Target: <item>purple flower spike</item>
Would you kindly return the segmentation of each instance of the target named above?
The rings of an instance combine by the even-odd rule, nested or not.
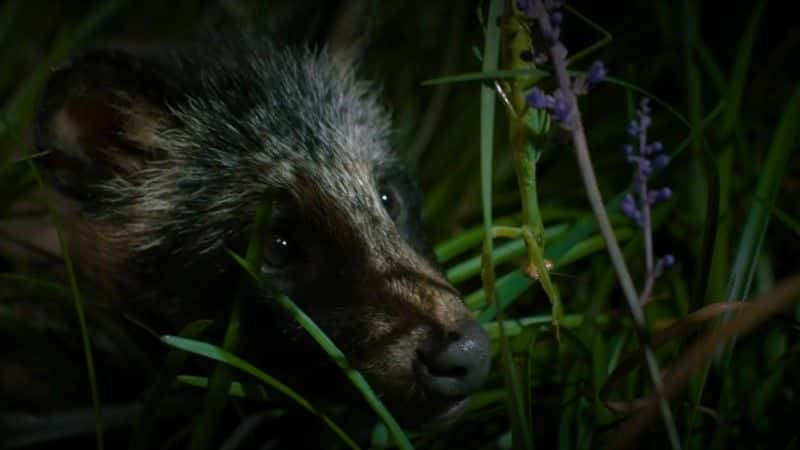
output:
[[[649,282],[642,295],[645,300],[649,297],[652,280],[659,276],[668,268],[674,264],[674,257],[670,254],[656,260],[654,253],[652,238],[651,205],[669,200],[672,196],[672,190],[668,187],[663,187],[656,189],[648,189],[648,181],[653,172],[665,168],[670,162],[670,157],[663,152],[663,144],[659,141],[648,142],[648,130],[652,121],[649,100],[645,97],[639,104],[635,119],[628,124],[627,131],[634,143],[623,146],[626,158],[634,167],[633,181],[631,190],[631,194],[627,194],[620,207],[623,213],[637,223],[643,230],[645,245],[645,265]]]
[[[560,124],[564,128],[569,129],[573,127],[577,118],[576,96],[587,93],[590,88],[603,81],[606,76],[606,69],[602,62],[596,61],[590,67],[586,74],[579,77],[570,77],[567,84],[562,84],[563,93],[558,89],[548,95],[538,88],[534,88],[526,95],[526,102],[529,107],[536,109],[544,109],[549,113],[553,121]],[[533,2],[532,0],[516,0],[517,9],[530,17],[536,17],[542,25],[539,29],[542,38],[547,46],[551,62],[556,65],[561,64],[566,64],[568,50],[559,39],[562,25],[565,19],[565,15],[562,9],[564,2],[559,0],[545,0]],[[532,56],[533,62],[538,65],[542,65],[548,61],[547,56],[537,49]],[[529,55],[525,53],[519,56],[524,60],[529,62]]]

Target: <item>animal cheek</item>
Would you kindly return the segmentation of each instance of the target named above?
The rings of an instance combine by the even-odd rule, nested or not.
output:
[[[391,333],[396,327],[395,322],[388,317],[376,315],[370,319],[366,325],[366,335],[363,343],[367,345],[380,342],[382,338],[391,334]]]

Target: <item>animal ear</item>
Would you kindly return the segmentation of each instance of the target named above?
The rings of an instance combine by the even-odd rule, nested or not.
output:
[[[376,16],[376,0],[343,0],[339,3],[335,17],[328,30],[327,37],[327,44],[335,55],[340,55],[350,60],[357,60],[361,58],[369,42],[373,20]]]
[[[48,177],[61,192],[79,198],[86,193],[88,186],[111,177],[125,177],[144,167],[147,162],[159,158],[163,152],[159,145],[159,138],[174,120],[167,106],[173,90],[169,86],[168,79],[148,64],[128,54],[116,51],[96,51],[81,56],[55,69],[45,87],[34,120],[34,132],[37,148],[47,153],[41,159]]]

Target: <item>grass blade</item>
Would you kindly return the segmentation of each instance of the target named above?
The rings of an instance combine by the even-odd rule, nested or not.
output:
[[[798,84],[785,109],[770,146],[766,160],[761,170],[754,198],[743,227],[725,297],[729,301],[740,301],[748,295],[772,212],[784,177],[789,166],[788,162],[792,151],[796,146],[798,130],[797,124],[800,123],[800,84]]]
[[[288,297],[280,292],[270,284],[269,280],[261,279],[251,265],[245,260],[232,252],[228,253],[256,280],[261,282],[269,288],[279,304],[290,313],[295,320],[304,328],[328,355],[354,385],[364,397],[368,404],[385,423],[399,448],[406,450],[413,449],[408,437],[360,372],[350,366],[344,354],[322,330]]]
[[[86,318],[82,296],[77,281],[72,259],[70,255],[69,246],[53,206],[48,198],[46,202],[51,221],[54,225],[67,274],[69,282],[70,290],[79,324],[81,337],[85,358],[94,412],[95,412],[96,440],[98,450],[102,450],[104,446],[103,429],[103,417],[91,343]],[[40,189],[44,189],[44,183],[38,170],[31,159],[26,159]]]
[[[164,361],[163,366],[151,388],[146,395],[143,407],[134,425],[134,429],[129,446],[130,450],[146,450],[151,448],[150,437],[157,418],[157,411],[163,399],[175,377],[185,364],[187,353],[179,350],[171,350],[167,355]],[[211,321],[195,321],[184,327],[180,334],[181,337],[193,339],[198,337],[211,325]]]
[[[215,369],[209,381],[209,390],[203,410],[199,414],[193,427],[190,448],[194,450],[210,449],[212,445],[212,439],[224,412],[233,375],[230,367],[224,364],[219,364]],[[227,351],[235,351],[238,346],[241,334],[242,315],[245,308],[246,294],[251,283],[249,274],[243,274],[236,292],[230,319],[223,340],[223,348]],[[249,267],[260,267],[262,255],[262,249],[261,236],[265,222],[270,215],[271,205],[271,199],[267,198],[261,202],[257,209],[247,248],[246,259]]]
[[[333,420],[288,386],[235,355],[209,343],[168,335],[161,338],[164,344],[226,364],[255,377],[282,394],[307,411],[321,418],[331,429],[338,436],[351,448],[356,449],[360,448],[350,436],[345,432]]]

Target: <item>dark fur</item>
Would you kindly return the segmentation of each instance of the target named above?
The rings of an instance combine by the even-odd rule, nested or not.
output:
[[[81,271],[92,280],[98,296],[163,332],[174,332],[193,319],[227,318],[240,269],[223,250],[229,247],[242,252],[257,205],[268,195],[273,199],[272,216],[264,233],[266,243],[283,236],[292,244],[289,265],[273,264],[269,246],[262,270],[324,329],[400,416],[418,421],[435,417],[461,399],[434,397],[417,383],[414,366],[420,348],[449,340],[472,319],[457,294],[442,275],[420,229],[419,195],[410,176],[388,149],[389,117],[376,98],[374,85],[356,79],[351,53],[338,50],[278,49],[266,39],[240,38],[151,57],[136,57],[116,51],[91,52],[57,69],[44,92],[36,121],[36,146],[50,154],[43,160],[51,181],[59,190],[77,200],[81,206],[75,227]],[[242,350],[246,357],[285,375],[320,374],[312,369],[331,366],[301,329],[273,306],[266,291],[253,292]],[[386,206],[380,196],[389,195],[391,203]]]

